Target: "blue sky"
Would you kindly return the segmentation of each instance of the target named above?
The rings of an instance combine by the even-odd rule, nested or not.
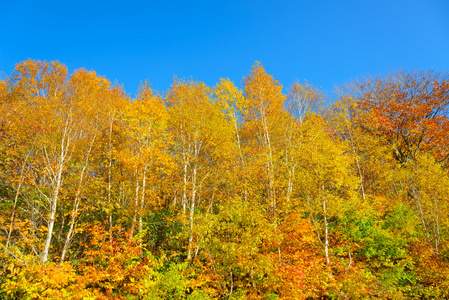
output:
[[[326,1],[162,1],[42,1],[0,0],[1,39],[0,46],[0,71],[10,74],[15,64],[28,58],[51,61],[58,60],[66,65],[71,73],[82,66],[123,85],[129,95],[134,96],[140,82],[147,78],[158,91],[166,91],[173,81],[173,75],[200,80],[211,86],[226,76],[240,86],[242,78],[249,73],[254,62],[258,61],[286,87],[296,80],[308,82],[328,92],[335,86],[368,74],[377,74],[398,69],[435,69],[441,71],[449,71],[449,0],[397,1],[393,0],[359,1],[330,0]]]

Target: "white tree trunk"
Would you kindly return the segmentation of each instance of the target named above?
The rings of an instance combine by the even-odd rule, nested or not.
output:
[[[57,208],[59,192],[63,182],[62,178],[62,174],[70,142],[70,140],[67,133],[68,133],[67,125],[66,125],[60,147],[60,155],[57,166],[55,177],[53,181],[53,188],[52,195],[50,203],[50,213],[48,223],[48,230],[46,239],[44,249],[42,253],[42,262],[47,262],[51,243]],[[51,158],[47,158],[48,163]]]
[[[80,177],[77,190],[75,196],[74,202],[74,206],[72,210],[71,219],[69,228],[61,255],[60,262],[61,263],[64,261],[67,250],[68,251],[71,239],[73,235],[74,230],[78,213],[79,205],[81,197],[82,185],[85,172],[89,164],[89,159],[93,144],[95,140],[96,136],[95,134],[91,142],[90,146],[85,157],[84,165],[81,171]]]

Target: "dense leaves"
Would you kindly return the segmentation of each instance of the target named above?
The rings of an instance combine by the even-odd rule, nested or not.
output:
[[[63,64],[29,60],[18,64],[13,72],[0,81],[0,299],[268,299],[449,298],[449,176],[447,166],[449,83],[445,75],[434,72],[400,72],[376,79],[350,85],[326,111],[321,105],[323,94],[313,85],[295,82],[284,95],[282,85],[257,62],[243,81],[241,91],[231,80],[223,79],[212,88],[200,81],[176,79],[166,93],[155,92],[148,82],[142,83],[134,99],[93,71],[77,70],[70,74]]]

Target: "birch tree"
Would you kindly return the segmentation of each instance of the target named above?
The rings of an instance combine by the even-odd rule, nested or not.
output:
[[[180,166],[179,173],[180,184],[177,191],[181,196],[181,213],[188,218],[188,236],[187,259],[192,259],[193,254],[195,231],[194,222],[196,209],[201,205],[199,196],[203,189],[209,176],[215,176],[218,169],[214,167],[219,165],[220,157],[224,154],[220,151],[220,147],[230,143],[231,132],[229,124],[219,106],[212,102],[210,95],[210,88],[201,82],[190,81],[186,82],[178,80],[174,82],[167,96],[167,101],[170,116],[168,126],[175,144],[172,150]]]

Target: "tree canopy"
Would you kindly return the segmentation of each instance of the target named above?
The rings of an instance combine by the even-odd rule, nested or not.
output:
[[[323,107],[323,93],[311,84],[296,82],[287,90],[257,62],[243,80],[241,90],[228,78],[211,87],[200,81],[175,78],[169,90],[162,93],[152,89],[149,82],[142,83],[135,98],[128,96],[123,89],[92,71],[80,69],[70,74],[62,63],[28,60],[18,64],[11,74],[0,80],[0,299],[260,299],[449,298],[449,148],[449,80],[447,75],[433,71],[391,73],[383,77],[352,83],[335,96],[337,100],[327,107]]]

